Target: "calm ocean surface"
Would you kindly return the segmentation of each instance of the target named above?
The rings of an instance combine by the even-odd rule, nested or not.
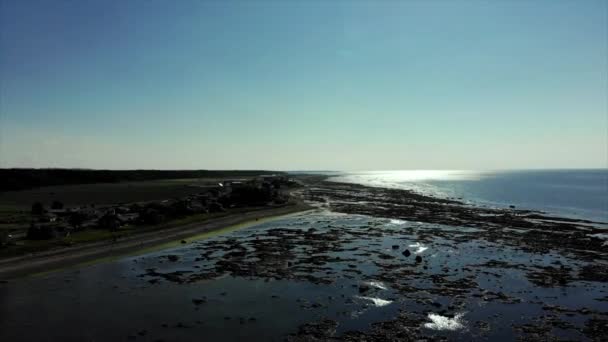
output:
[[[608,169],[597,169],[595,170],[532,170],[510,171],[482,171],[427,170],[350,172],[338,174],[329,179],[333,181],[362,184],[369,186],[409,189],[428,195],[459,198],[466,202],[484,205],[502,207],[513,205],[522,209],[533,209],[564,216],[608,222]]]

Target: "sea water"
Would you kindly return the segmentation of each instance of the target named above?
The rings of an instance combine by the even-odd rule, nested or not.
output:
[[[365,172],[345,172],[338,175],[332,175],[329,180],[338,182],[353,183],[369,186],[406,189],[433,196],[458,199],[470,203],[500,207],[514,206],[520,209],[532,209],[563,216],[608,222],[608,169],[590,169],[586,170],[536,170],[490,171],[436,170],[369,171]]]

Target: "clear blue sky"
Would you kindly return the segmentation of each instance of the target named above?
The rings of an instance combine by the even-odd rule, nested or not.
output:
[[[0,0],[0,167],[33,167],[267,169],[471,169],[608,167],[608,1],[598,1],[376,1],[158,1],[137,0],[53,1]]]

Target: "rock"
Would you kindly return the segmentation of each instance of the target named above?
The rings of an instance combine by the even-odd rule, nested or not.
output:
[[[170,261],[174,262],[179,260],[179,256],[175,255],[168,255],[167,257]]]
[[[298,328],[298,332],[293,334],[289,335],[287,339],[289,341],[317,341],[328,340],[335,334],[338,323],[335,321],[327,319],[319,322],[312,323],[308,323],[303,325]]]
[[[360,284],[359,287],[359,291],[360,293],[364,293],[370,290],[372,288],[369,285],[365,284]]]
[[[405,257],[409,257],[411,254],[411,252],[407,249],[403,252],[402,253]]]
[[[422,262],[422,257],[418,255],[417,257],[416,255],[415,261],[418,263]]]
[[[186,244],[188,242],[185,240],[181,240],[182,245],[183,244]]]
[[[397,249],[400,247],[398,245],[394,245],[393,244],[392,249]]]
[[[192,302],[196,305],[200,305],[206,302],[204,299],[192,299]]]

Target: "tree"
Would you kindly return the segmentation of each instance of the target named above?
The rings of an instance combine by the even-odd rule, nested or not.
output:
[[[31,213],[34,215],[41,215],[45,212],[43,204],[39,202],[35,202],[32,206]]]
[[[51,209],[59,210],[64,208],[64,204],[61,202],[56,200],[56,201],[53,202],[51,206]]]
[[[86,221],[87,217],[88,216],[80,212],[76,212],[71,215],[70,215],[68,219],[68,223],[72,226],[74,230],[79,230],[84,222]]]
[[[47,225],[42,225],[31,223],[29,228],[27,232],[26,238],[32,240],[46,240],[51,239],[56,237],[56,232],[53,226]]]

